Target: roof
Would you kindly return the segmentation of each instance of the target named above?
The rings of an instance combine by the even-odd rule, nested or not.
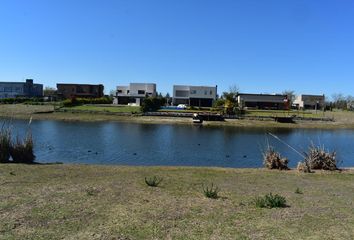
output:
[[[212,86],[198,85],[173,85],[173,87],[202,87],[209,88],[213,88],[218,87],[216,85]]]
[[[236,95],[239,96],[246,96],[244,95],[251,96],[274,96],[272,97],[277,96],[287,97],[287,95],[283,94],[261,94],[245,93],[240,93]]]
[[[59,85],[68,85],[75,86],[79,85],[92,86],[103,86],[103,84],[88,84],[74,83],[57,83],[57,87]]]

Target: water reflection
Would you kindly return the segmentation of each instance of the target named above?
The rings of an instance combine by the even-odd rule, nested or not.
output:
[[[269,129],[220,127],[200,127],[189,125],[184,126],[178,125],[137,124],[109,122],[91,123],[51,121],[33,121],[31,127],[35,142],[35,151],[39,162],[52,162],[102,164],[147,165],[173,165],[196,166],[245,167],[262,167],[262,151],[265,147],[267,141],[290,160],[290,164],[293,168],[301,159],[299,155],[267,134],[269,132],[275,134],[283,140],[301,152],[305,152],[311,143],[324,145],[328,150],[336,150],[339,158],[343,161],[343,166],[354,166],[354,130],[317,130],[295,129]],[[12,124],[16,132],[22,135],[27,126],[27,121],[14,120]]]

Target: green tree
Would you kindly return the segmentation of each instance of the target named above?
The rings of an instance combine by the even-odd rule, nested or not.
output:
[[[143,101],[141,105],[141,111],[144,112],[151,112],[156,111],[162,107],[165,103],[165,98],[157,97],[146,97]]]

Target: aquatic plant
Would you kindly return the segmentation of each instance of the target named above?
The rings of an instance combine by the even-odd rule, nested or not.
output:
[[[303,162],[298,162],[297,169],[300,172],[306,173],[310,173],[312,172],[311,167],[310,167],[308,162],[306,160]]]
[[[308,165],[311,169],[329,170],[332,171],[339,169],[337,167],[336,153],[335,151],[331,152],[325,150],[324,147],[316,146],[312,144],[313,145],[309,148],[309,152],[304,154],[306,156],[304,160]]]
[[[29,131],[26,136],[23,140],[18,137],[17,137],[15,142],[11,144],[10,150],[10,154],[13,160],[13,162],[18,163],[33,163],[35,159],[35,157],[33,149],[33,140],[32,135]]]
[[[3,125],[0,130],[0,163],[5,163],[9,161],[10,157],[11,139],[11,130]]]
[[[288,170],[288,162],[289,162],[287,158],[282,158],[280,153],[275,151],[273,147],[268,146],[267,151],[266,149],[263,153],[263,158],[265,167],[269,169]]]

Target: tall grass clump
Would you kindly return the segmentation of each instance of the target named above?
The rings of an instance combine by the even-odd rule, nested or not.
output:
[[[306,162],[311,169],[313,169],[328,170],[333,171],[338,169],[337,165],[338,163],[336,157],[336,153],[335,151],[331,152],[325,150],[323,146],[322,147],[318,146],[314,146],[312,143],[312,146],[309,148],[309,152],[304,154],[306,157],[304,161]]]
[[[33,163],[35,159],[33,148],[34,145],[32,135],[29,131],[24,139],[19,139],[21,138],[17,137],[15,142],[13,142],[11,147],[10,150],[10,154],[13,160],[13,162],[18,163]]]
[[[287,158],[283,158],[279,152],[275,151],[274,147],[268,146],[268,148],[263,152],[263,156],[264,166],[269,169],[288,170],[289,170],[288,166],[288,162],[289,162]]]
[[[261,208],[270,208],[268,209],[275,208],[283,208],[287,206],[285,197],[282,196],[277,194],[273,195],[274,194],[270,193],[264,196],[255,198],[255,203],[256,207]]]
[[[203,190],[204,194],[207,198],[216,199],[220,198],[219,197],[219,193],[220,189],[212,183],[211,186],[203,186]]]
[[[5,163],[9,162],[10,157],[11,139],[11,133],[10,129],[5,127],[6,126],[2,126],[0,130],[0,163]]]

